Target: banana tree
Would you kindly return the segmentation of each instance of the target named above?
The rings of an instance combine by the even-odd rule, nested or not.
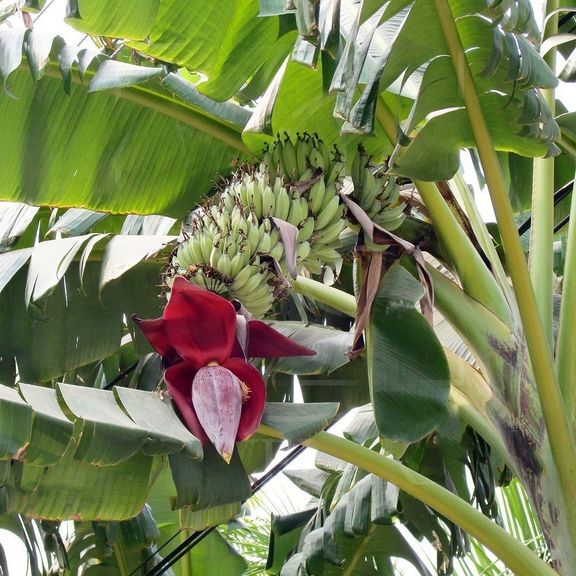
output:
[[[569,574],[574,561],[575,518],[571,507],[574,469],[572,315],[573,237],[568,236],[558,331],[554,331],[553,232],[563,206],[554,211],[554,191],[573,180],[575,118],[554,103],[556,46],[568,56],[573,38],[558,34],[573,25],[573,5],[548,5],[543,43],[528,3],[426,0],[414,2],[237,1],[233,7],[153,0],[121,4],[88,0],[68,5],[68,22],[88,36],[88,42],[72,46],[42,27],[37,4],[7,3],[0,35],[0,72],[8,95],[2,97],[2,199],[42,206],[75,207],[58,220],[25,204],[5,206],[0,263],[3,334],[1,338],[3,511],[54,520],[121,521],[137,514],[148,497],[160,524],[190,531],[231,519],[251,492],[247,474],[264,467],[283,437],[340,459],[324,465],[321,477],[299,479],[320,500],[316,512],[291,521],[287,539],[278,527],[269,569],[289,573],[391,573],[391,556],[407,558],[422,575],[429,572],[392,522],[402,520],[417,537],[427,537],[438,547],[438,572],[450,572],[454,555],[465,553],[467,531],[518,574]],[[159,283],[167,293],[183,279],[238,303],[238,327],[250,316],[274,318],[273,328],[316,350],[317,356],[264,361],[269,400],[258,434],[238,445],[226,463],[213,448],[199,405],[182,387],[165,342],[146,334],[165,362],[162,367],[128,317],[160,317]],[[550,554],[548,563],[516,541],[472,505],[494,518],[493,486],[507,468],[522,482],[536,511]],[[496,230],[485,226],[459,168],[461,148],[472,148],[498,218]],[[128,529],[109,528],[109,546],[92,547],[94,527],[78,529],[78,539],[102,566],[110,549],[122,574],[134,570]],[[335,405],[317,402],[339,401],[344,410],[369,402],[342,439],[321,431],[336,413]],[[107,213],[159,214],[182,219],[208,191],[215,196],[185,219],[179,239],[171,221],[122,219]],[[532,209],[528,267],[510,201]],[[293,373],[299,375],[307,405],[289,404]],[[138,555],[162,536],[140,529]],[[129,475],[125,494],[106,489]],[[473,470],[474,495],[465,481],[465,466]],[[160,391],[164,367],[170,395]],[[180,516],[166,509],[169,497]],[[222,550],[217,537],[209,549]],[[154,550],[142,560],[156,562]]]

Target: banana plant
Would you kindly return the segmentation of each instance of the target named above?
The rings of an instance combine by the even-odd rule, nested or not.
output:
[[[68,22],[89,39],[78,47],[42,29],[42,5],[10,2],[2,11],[0,74],[7,94],[0,102],[6,168],[0,176],[3,200],[47,206],[83,208],[51,231],[57,238],[40,242],[40,232],[25,233],[36,209],[18,204],[3,224],[1,269],[3,321],[1,347],[4,511],[60,520],[67,518],[119,521],[135,515],[168,467],[172,475],[167,492],[185,529],[198,529],[233,518],[250,492],[247,474],[266,465],[281,439],[304,444],[348,463],[348,481],[338,480],[338,499],[321,491],[323,511],[293,548],[280,573],[391,573],[388,555],[417,559],[395,535],[389,551],[369,548],[369,535],[395,532],[378,524],[394,517],[420,527],[417,534],[441,540],[437,571],[451,571],[452,557],[467,550],[462,529],[491,550],[509,569],[520,574],[569,574],[575,559],[576,520],[571,506],[576,450],[573,443],[573,233],[568,234],[558,331],[553,331],[553,257],[554,191],[573,181],[575,117],[554,103],[556,47],[568,55],[573,39],[558,34],[571,26],[574,6],[549,3],[542,37],[528,2],[420,0],[416,2],[241,1],[224,10],[220,2],[178,5],[172,0],[144,0],[138,4],[86,1],[68,5]],[[181,278],[238,302],[238,317],[274,315],[274,328],[316,351],[316,357],[264,361],[269,398],[285,401],[265,408],[258,434],[240,444],[227,465],[204,438],[203,461],[185,408],[154,392],[163,375],[158,357],[144,356],[127,386],[101,389],[126,382],[126,358],[150,353],[127,319],[133,313],[145,318],[160,315],[152,293],[182,284]],[[494,524],[493,484],[505,477],[502,461],[522,483],[537,514],[550,555],[542,558]],[[160,252],[175,236],[132,237],[105,229],[117,216],[102,218],[92,212],[155,214],[180,218],[208,191],[215,196],[187,217],[173,255]],[[459,168],[461,149],[472,148],[495,209],[497,228],[485,226]],[[369,402],[373,414],[344,439],[322,431],[337,410],[325,401],[340,401],[345,409]],[[522,244],[510,199],[531,207],[532,230],[529,247]],[[130,502],[113,492],[94,490],[138,469]],[[468,492],[461,461],[478,462],[479,445],[497,455],[474,467],[475,496]],[[305,405],[290,404],[293,373],[301,376]],[[66,501],[55,494],[67,471],[75,496]],[[443,337],[433,311],[440,312],[460,337]],[[402,489],[400,501],[382,496],[392,484]],[[169,439],[153,414],[178,429]],[[235,173],[221,181],[235,155]],[[45,432],[57,423],[58,439]],[[367,514],[368,501],[382,503]]]

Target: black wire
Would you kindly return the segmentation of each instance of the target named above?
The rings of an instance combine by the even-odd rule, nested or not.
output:
[[[216,528],[216,526],[212,526],[201,531],[195,532],[189,536],[178,546],[155,566],[145,573],[145,576],[159,576],[171,567],[198,544]],[[299,445],[293,449],[279,462],[251,485],[251,496],[258,492],[262,487],[280,472],[299,455],[305,450],[305,446]],[[128,575],[132,576],[142,568],[144,567],[147,561],[145,561]],[[163,548],[168,542],[161,547]],[[170,538],[174,538],[177,534]]]
[[[554,205],[558,204],[562,200],[573,190],[574,181],[569,182],[557,191],[554,194]],[[531,225],[531,217],[528,217],[526,221],[518,228],[518,234],[521,236],[530,229]],[[557,231],[555,228],[555,232]]]
[[[128,576],[134,576],[140,569],[145,567],[147,563],[151,560],[158,554],[176,538],[181,533],[182,529],[178,529],[170,538],[159,547],[155,549],[153,553],[149,556],[137,567],[131,572],[130,572]]]
[[[570,219],[570,215],[566,215],[554,228],[554,235],[568,223]]]
[[[119,374],[109,383],[102,389],[108,390],[131,373],[131,372],[135,370],[138,365],[138,361],[134,363]]]

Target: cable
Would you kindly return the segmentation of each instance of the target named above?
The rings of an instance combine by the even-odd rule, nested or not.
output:
[[[122,380],[133,371],[135,370],[138,365],[138,360],[119,374],[109,383],[102,389],[107,390],[112,388],[117,383]]]
[[[558,204],[562,200],[573,190],[574,181],[569,182],[557,191],[554,194],[554,205]],[[529,230],[531,226],[531,217],[528,217],[526,221],[518,228],[518,234],[521,236]],[[557,232],[556,228],[554,231]]]
[[[216,526],[212,526],[201,531],[195,532],[189,536],[178,546],[155,566],[146,572],[145,576],[159,576],[171,567],[198,544],[216,528]],[[305,446],[299,445],[293,449],[279,462],[261,477],[252,483],[251,488],[251,497],[257,492],[268,482],[280,472],[299,455],[305,450]],[[128,575],[132,576],[146,565],[146,560]]]

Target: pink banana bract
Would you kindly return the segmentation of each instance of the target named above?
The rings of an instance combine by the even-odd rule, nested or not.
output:
[[[161,318],[148,320],[134,319],[150,343],[163,358],[166,369],[164,375],[169,392],[187,427],[204,445],[210,440],[227,463],[231,459],[235,442],[245,440],[253,434],[259,425],[264,408],[266,395],[265,383],[260,372],[245,360],[249,357],[270,358],[290,356],[315,355],[314,351],[291,340],[261,321],[251,320],[247,323],[246,340],[242,346],[238,340],[236,312],[232,304],[224,298],[194,285],[182,277],[176,277],[168,303]]]

